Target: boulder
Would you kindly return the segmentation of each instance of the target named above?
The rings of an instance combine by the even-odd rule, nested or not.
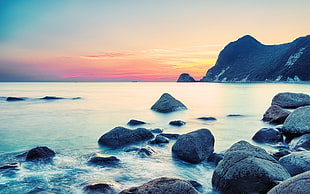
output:
[[[267,194],[290,194],[288,193],[294,194],[292,193],[301,194],[307,194],[309,193],[310,183],[310,171],[306,171],[308,172],[305,172],[296,176],[290,178],[284,181],[270,190]]]
[[[271,105],[264,114],[262,119],[263,121],[272,123],[277,124],[283,124],[283,123],[290,113],[290,111],[285,110],[280,107],[281,106],[275,105]]]
[[[174,155],[178,157],[180,159],[187,162],[196,164],[201,162],[206,159],[213,153],[214,149],[214,137],[211,132],[207,129],[200,129],[180,136],[177,140],[172,147],[172,151]]]
[[[151,139],[155,136],[148,130],[143,128],[138,128],[134,130],[129,129],[122,127],[115,127],[115,128],[101,136],[98,141],[99,144],[103,146],[112,147],[116,148],[119,147],[138,142],[147,140]]]
[[[7,96],[6,101],[21,101],[26,100],[24,98],[16,97],[8,97]]]
[[[51,161],[54,156],[56,155],[55,151],[54,151],[49,148],[45,146],[43,147],[37,147],[32,149],[27,152],[26,157],[26,161]]]
[[[299,136],[308,133],[310,133],[310,106],[304,106],[306,107],[302,107],[298,108],[291,113],[287,118],[284,123],[282,128],[282,132],[287,136],[290,137]]]
[[[263,128],[256,132],[256,133],[252,138],[252,140],[258,143],[269,143],[273,144],[278,143],[283,141],[283,137],[281,132],[276,129],[272,128]]]
[[[92,155],[89,159],[87,163],[93,165],[98,165],[104,167],[113,167],[119,165],[120,161],[117,157],[113,156],[104,155],[97,153],[96,153]]]
[[[164,93],[160,98],[151,108],[152,110],[163,113],[167,113],[175,111],[184,110],[188,108],[183,104],[183,103],[176,99],[174,97],[167,93]]]
[[[279,93],[273,97],[271,105],[277,105],[283,108],[297,108],[303,106],[310,105],[310,96],[306,94],[301,93],[297,93],[286,92],[282,93]]]
[[[299,137],[297,137],[291,140],[291,142],[289,144],[290,149],[295,150],[310,150],[310,134],[308,133],[309,134],[305,134]]]
[[[279,163],[286,168],[289,173],[293,176],[294,176],[303,172],[308,171],[310,170],[310,151],[302,151],[298,152],[294,152],[279,159]]]
[[[162,178],[157,178],[137,187],[134,187],[121,191],[120,194],[178,194],[182,193],[191,194],[199,194],[199,192],[194,188],[192,184],[185,180],[174,178],[160,177]]]
[[[186,122],[180,120],[176,120],[174,121],[170,121],[169,124],[175,126],[181,126],[186,124]]]
[[[177,81],[178,82],[195,82],[195,79],[192,77],[187,73],[182,73],[179,77]]]
[[[120,190],[121,187],[119,183],[108,181],[101,181],[103,182],[90,183],[86,185],[83,189],[84,193],[94,194],[94,193],[111,194],[117,194]]]
[[[169,143],[169,139],[166,137],[160,134],[156,136],[154,140],[151,141],[151,144],[156,144]]]
[[[157,153],[155,149],[150,146],[144,146],[146,147],[142,147],[138,152],[138,155],[142,158],[150,157],[151,156]]]
[[[290,177],[290,175],[284,167],[279,164],[277,160],[276,160],[260,147],[254,146],[245,141],[240,141],[231,146],[225,153],[223,160],[220,161],[215,170],[212,177],[212,184],[215,189],[221,193],[233,194],[234,193],[265,193],[275,186],[277,181],[282,181]]]
[[[147,124],[145,122],[133,119],[131,120],[127,123],[127,125],[134,126],[138,125]]]
[[[214,121],[217,119],[214,117],[200,117],[196,119],[207,121]]]

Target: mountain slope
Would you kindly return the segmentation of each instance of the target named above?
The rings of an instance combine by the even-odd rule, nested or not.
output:
[[[301,37],[290,43],[275,45],[263,45],[251,36],[247,35],[236,41],[229,43],[220,53],[216,63],[211,69],[209,69],[206,75],[201,81],[206,82],[222,82],[229,81],[227,82],[258,81],[289,81],[293,80],[298,81],[300,80],[305,81],[310,81],[310,35],[303,37]]]

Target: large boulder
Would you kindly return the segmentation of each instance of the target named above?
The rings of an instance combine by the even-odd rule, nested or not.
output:
[[[167,113],[175,111],[184,110],[188,108],[183,104],[183,103],[176,99],[174,97],[167,93],[164,93],[159,99],[151,108],[152,110],[163,113]]]
[[[275,105],[271,105],[264,114],[262,119],[263,121],[272,123],[277,124],[282,124],[288,116],[290,113],[290,111],[285,110],[280,107],[281,106]]]
[[[252,138],[252,140],[259,143],[278,143],[283,141],[283,137],[281,132],[276,129],[272,128],[261,128]]]
[[[179,77],[177,81],[178,82],[195,82],[195,79],[192,77],[187,73],[182,73]]]
[[[115,128],[101,136],[98,141],[99,144],[103,146],[112,147],[116,148],[119,147],[138,142],[148,140],[148,139],[152,139],[154,136],[150,131],[144,128],[140,128],[133,130],[122,127],[115,127]]]
[[[285,168],[281,166],[278,162],[263,149],[252,145],[245,141],[240,141],[231,146],[225,153],[223,160],[220,161],[215,170],[212,177],[212,184],[215,189],[221,193],[231,194],[238,193],[265,193],[275,186],[277,181],[282,181],[290,177],[290,175]]]
[[[279,163],[286,168],[289,173],[293,176],[294,176],[303,172],[308,171],[310,170],[310,151],[303,151],[299,152],[294,152],[279,159]]]
[[[295,150],[310,150],[310,133],[306,134],[305,134],[299,137],[297,137],[291,140],[289,144],[290,149]]]
[[[285,135],[290,136],[299,136],[308,133],[310,133],[310,106],[304,106],[306,107],[302,107],[298,108],[295,110],[288,116],[283,125],[282,131]]]
[[[301,93],[297,93],[286,92],[282,93],[279,93],[273,97],[271,105],[277,105],[283,108],[297,108],[303,106],[310,105],[310,96],[306,94]]]
[[[307,194],[309,193],[310,183],[310,171],[306,171],[308,172],[305,172],[296,176],[290,178],[284,181],[270,190],[267,194],[294,194],[292,193],[301,194]]]
[[[54,156],[56,155],[55,151],[54,151],[49,148],[45,146],[41,147],[37,147],[32,149],[27,152],[26,157],[26,161],[51,161]]]
[[[190,163],[199,163],[206,159],[213,153],[214,149],[214,137],[211,132],[207,129],[200,129],[180,136],[172,147],[172,151],[174,155],[183,160]]]
[[[160,177],[162,178],[157,178],[137,187],[134,187],[121,191],[120,194],[178,194],[182,193],[191,194],[199,194],[199,193],[194,187],[192,184],[185,180],[174,178]]]
[[[117,194],[120,190],[121,187],[119,183],[108,181],[101,181],[103,182],[90,183],[86,185],[83,189],[84,193],[95,194],[93,193],[110,194]]]

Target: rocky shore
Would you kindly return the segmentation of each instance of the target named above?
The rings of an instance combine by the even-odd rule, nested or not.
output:
[[[242,140],[235,143],[223,153],[214,153],[214,145],[216,138],[208,128],[197,129],[185,134],[169,134],[160,129],[153,129],[141,128],[131,129],[119,126],[112,129],[98,138],[98,142],[100,146],[136,154],[142,158],[155,157],[157,153],[156,146],[166,146],[172,142],[171,153],[172,159],[183,161],[189,165],[194,165],[206,161],[215,166],[211,181],[214,191],[220,193],[267,193],[271,194],[278,193],[308,193],[310,185],[310,97],[306,94],[286,93],[278,93],[271,101],[271,105],[262,116],[262,122],[268,122],[272,125],[277,124],[274,128],[263,128],[254,133],[252,139],[256,144]],[[140,185],[126,189],[117,182],[104,180],[97,182],[86,182],[81,185],[81,190],[85,193],[167,193],[203,193],[202,185],[195,180],[187,180],[177,177],[168,177],[164,175]],[[18,171],[21,163],[46,164],[53,164],[53,159],[58,153],[47,147],[37,147],[17,156],[18,162],[9,163],[0,167],[0,173],[6,171]],[[160,98],[150,109],[165,114],[175,111],[183,111],[188,108],[169,94],[165,93]],[[87,165],[91,166],[121,168],[123,163],[116,155],[106,155],[102,153],[92,153],[88,158]],[[131,120],[126,124],[130,126],[147,125],[146,121]],[[278,151],[270,153],[258,145],[270,146]],[[197,119],[213,121],[217,118],[209,117],[201,117]],[[139,148],[140,142],[145,146]],[[177,121],[183,124],[184,121]]]

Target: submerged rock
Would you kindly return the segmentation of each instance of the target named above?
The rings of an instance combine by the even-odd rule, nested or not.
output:
[[[87,193],[92,194],[96,193],[109,194],[117,194],[120,190],[121,186],[118,183],[110,181],[102,181],[104,182],[91,183],[87,184],[83,189],[84,192]]]
[[[170,120],[169,125],[177,126],[181,126],[186,124],[186,122],[179,120],[174,120],[176,121],[171,121]]]
[[[279,159],[279,163],[286,168],[289,173],[293,176],[294,176],[303,172],[308,171],[310,170],[310,151],[303,151],[299,152],[294,152]]]
[[[114,147],[114,148],[119,147],[138,142],[143,141],[150,139],[152,139],[154,136],[150,131],[144,128],[138,128],[134,130],[129,129],[122,127],[115,127],[115,128],[106,133],[99,138],[98,143],[103,146]]]
[[[161,177],[150,181],[140,186],[136,187],[134,187],[121,191],[120,194],[179,194],[183,193],[190,194],[199,194],[199,192],[194,188],[192,184],[185,180],[174,178]]]
[[[27,152],[26,157],[26,161],[49,161],[56,155],[55,151],[54,151],[49,148],[45,146],[43,147],[37,147],[32,149]]]
[[[52,100],[63,99],[65,98],[53,96],[46,96],[39,99],[48,100]]]
[[[142,147],[138,152],[138,155],[143,158],[149,157],[157,153],[155,149],[150,146],[144,146],[146,147]]]
[[[172,151],[174,155],[183,160],[190,163],[199,163],[206,159],[213,153],[214,149],[214,137],[211,132],[207,129],[200,129],[180,136],[172,147]]]
[[[169,143],[169,138],[166,137],[161,135],[162,134],[160,134],[156,136],[154,140],[150,141],[150,144],[158,144]]]
[[[298,108],[298,107],[310,105],[310,96],[306,94],[301,93],[296,93],[286,92],[282,93],[278,93],[277,95],[273,97],[271,105],[277,105],[283,108]]]
[[[24,98],[16,97],[8,97],[7,96],[6,101],[21,101],[26,100]]]
[[[179,77],[177,81],[178,82],[195,82],[195,79],[192,77],[187,73],[182,73]]]
[[[95,165],[99,165],[105,167],[111,167],[119,165],[120,161],[116,156],[111,156],[99,154],[100,153],[96,153],[92,156],[91,156],[87,163],[90,164]]]
[[[243,117],[245,115],[237,114],[228,114],[227,117]]]
[[[274,143],[272,144],[278,143],[283,141],[283,137],[281,132],[276,129],[272,128],[261,128],[252,138],[252,140],[259,143]]]
[[[310,150],[310,133],[306,134],[305,134],[299,137],[297,137],[291,140],[291,142],[289,144],[290,149],[295,150]]]
[[[280,107],[281,106],[275,105],[271,105],[265,113],[264,113],[262,121],[268,122],[276,124],[282,124],[288,116],[290,113],[290,111],[285,110]]]
[[[207,121],[214,121],[217,119],[214,117],[200,117],[196,119]]]
[[[188,108],[181,102],[173,97],[169,94],[168,93],[164,93],[160,98],[151,108],[152,110],[163,113],[167,113],[175,111],[184,110]]]
[[[282,182],[278,185],[271,189],[267,194],[287,194],[291,193],[292,194],[294,193],[299,194],[307,194],[309,193],[310,183],[310,171],[306,171],[308,172],[305,172],[296,176],[290,178]]]
[[[20,165],[20,163],[16,162],[8,164],[1,166],[0,167],[0,171],[5,170],[17,170],[17,169]]]
[[[147,124],[145,122],[133,119],[131,120],[127,123],[127,125],[134,126],[138,125]]]
[[[178,139],[180,135],[181,134],[176,134],[164,133],[159,134],[169,139]]]
[[[225,153],[223,160],[220,161],[215,170],[212,177],[212,184],[215,189],[221,193],[265,193],[275,186],[277,181],[282,181],[290,177],[290,175],[285,168],[281,166],[278,162],[263,149],[252,145],[245,141],[240,141],[231,146]]]
[[[302,107],[298,108],[291,113],[287,118],[284,123],[282,129],[282,131],[286,136],[291,137],[299,136],[308,133],[310,133],[310,106],[304,106],[306,107]]]

